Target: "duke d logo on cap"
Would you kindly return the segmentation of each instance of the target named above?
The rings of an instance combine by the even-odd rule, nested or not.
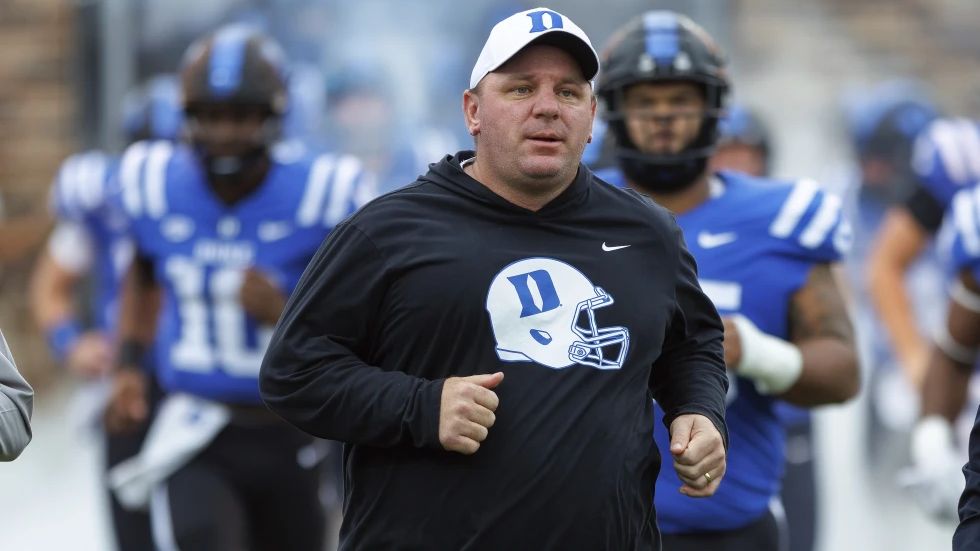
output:
[[[599,59],[586,34],[571,20],[557,12],[546,8],[536,8],[515,14],[497,23],[493,28],[472,70],[469,88],[475,88],[487,74],[497,69],[525,47],[532,43],[549,44],[563,49],[575,58],[582,70],[585,79],[591,81],[599,71]]]

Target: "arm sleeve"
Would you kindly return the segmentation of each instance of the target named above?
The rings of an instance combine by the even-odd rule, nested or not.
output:
[[[980,541],[980,409],[971,433],[969,441],[969,460],[963,468],[965,479],[965,487],[959,502],[959,524],[954,534],[953,541],[953,551],[966,551],[975,548],[976,542]]]
[[[438,436],[439,412],[443,381],[430,381],[399,371],[384,370],[365,362],[376,338],[388,277],[383,257],[371,240],[349,221],[336,228],[323,243],[304,273],[285,308],[261,367],[260,388],[263,399],[269,408],[300,429],[317,436],[351,443],[378,446],[410,445],[441,449]]]
[[[704,415],[711,420],[721,434],[727,447],[728,437],[725,419],[725,398],[728,382],[724,360],[723,341],[724,330],[716,309],[698,285],[695,261],[685,246],[679,228],[674,227],[679,251],[679,266],[676,277],[675,294],[676,305],[668,326],[662,352],[652,369],[650,388],[654,398],[664,411],[664,424],[669,430],[671,422],[679,415],[693,413]]]
[[[12,356],[2,333],[0,333],[0,461],[10,461],[16,458],[30,442],[32,435],[30,420],[33,404],[33,390],[23,377],[18,372]]]
[[[901,205],[910,213],[912,217],[927,234],[932,235],[936,233],[941,225],[944,214],[944,205],[931,193],[921,186],[917,186],[908,196]]]

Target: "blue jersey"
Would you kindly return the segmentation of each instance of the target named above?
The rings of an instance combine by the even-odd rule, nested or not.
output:
[[[836,196],[822,192],[816,182],[805,180],[793,184],[755,178],[735,172],[720,172],[712,183],[712,198],[676,219],[698,266],[700,285],[722,316],[741,313],[765,333],[789,340],[788,316],[792,295],[805,284],[813,265],[840,260],[851,240],[850,227],[841,216],[841,202]],[[779,493],[785,458],[785,431],[777,414],[778,399],[758,393],[752,381],[731,376],[727,420],[730,438],[726,476],[714,497],[693,499],[678,493],[681,483],[673,468],[660,469],[655,497],[658,522],[664,534],[736,529],[756,520],[767,511],[770,500]],[[657,430],[655,437],[664,457],[669,457],[669,433]],[[598,175],[614,185],[626,185],[621,174],[609,170]],[[657,407],[657,415],[662,421],[662,411]]]
[[[115,301],[121,276],[128,266],[131,256],[131,244],[127,237],[125,217],[112,199],[114,195],[115,173],[119,162],[114,156],[98,151],[90,151],[71,156],[63,162],[54,181],[50,196],[51,209],[58,220],[76,225],[84,231],[91,250],[90,264],[94,288],[91,303],[86,305],[91,308],[93,327],[111,332],[115,325]]]
[[[967,269],[976,281],[980,281],[980,184],[969,187],[958,192],[954,197],[944,219],[943,227],[940,233],[940,248],[946,260],[947,267],[954,275]]]
[[[213,193],[195,153],[188,146],[166,142],[137,143],[126,151],[120,166],[121,200],[130,221],[130,230],[139,254],[153,263],[155,277],[164,292],[156,342],[158,376],[165,390],[186,392],[224,402],[260,404],[257,378],[261,362],[274,327],[263,325],[247,315],[238,297],[245,270],[253,267],[271,278],[286,295],[290,294],[306,266],[329,231],[371,197],[373,188],[365,181],[359,160],[346,156],[320,155],[287,159],[275,154],[267,178],[252,194],[229,206]]]
[[[980,180],[980,121],[958,118],[936,120],[920,134],[914,145],[912,166],[919,179],[920,186],[930,194],[943,209],[947,208],[957,191]]]

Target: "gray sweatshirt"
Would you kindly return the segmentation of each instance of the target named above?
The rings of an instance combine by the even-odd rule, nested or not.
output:
[[[11,461],[20,455],[23,450],[31,440],[32,434],[30,422],[33,406],[33,389],[20,374],[17,369],[8,346],[0,331],[0,461]]]

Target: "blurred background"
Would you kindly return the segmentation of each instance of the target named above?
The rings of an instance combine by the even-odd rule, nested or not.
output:
[[[126,143],[123,103],[128,90],[151,76],[174,71],[191,40],[231,20],[260,26],[282,43],[290,57],[292,105],[286,122],[289,135],[323,147],[358,153],[377,174],[383,191],[406,183],[445,153],[470,146],[461,118],[461,93],[490,26],[503,17],[538,4],[503,0],[206,0],[3,0],[0,4],[0,206],[5,226],[13,229],[0,247],[7,259],[0,267],[0,323],[20,366],[37,391],[33,443],[16,463],[0,465],[0,535],[5,550],[110,550],[97,471],[98,450],[92,430],[80,423],[73,378],[56,366],[29,317],[25,288],[32,263],[49,227],[46,196],[58,166],[67,155],[92,148],[118,152]],[[769,125],[774,153],[773,174],[786,178],[812,177],[846,198],[857,184],[856,127],[886,83],[913,88],[946,113],[970,117],[980,115],[980,25],[975,0],[754,0],[618,1],[604,4],[588,0],[553,0],[547,4],[578,22],[599,48],[617,26],[646,9],[665,8],[687,13],[714,35],[730,54],[735,100],[756,110]],[[816,419],[816,457],[820,520],[816,547],[821,550],[947,550],[954,525],[928,520],[897,487],[896,472],[907,459],[906,429],[914,416],[893,426],[874,422],[873,385],[866,385],[860,398],[844,406],[820,409]],[[866,380],[888,367],[862,285],[862,247],[851,258],[852,304],[863,344]],[[940,299],[924,314],[922,323],[941,318]],[[895,400],[913,400],[911,392],[896,385]]]

